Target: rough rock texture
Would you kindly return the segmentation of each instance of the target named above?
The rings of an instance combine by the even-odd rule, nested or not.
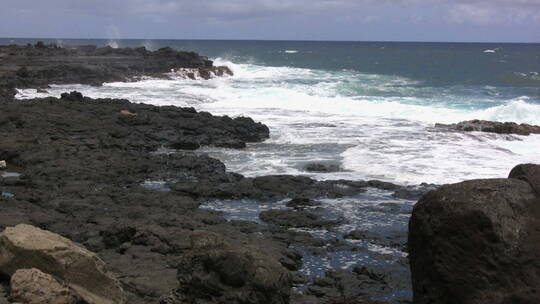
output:
[[[81,303],[80,297],[72,290],[68,287],[58,282],[55,278],[50,275],[46,274],[35,268],[30,269],[19,269],[13,274],[10,281],[11,291],[10,299],[14,302],[18,302],[26,304],[74,304]]]
[[[316,214],[305,211],[281,210],[268,210],[260,213],[260,219],[268,223],[283,227],[302,228],[314,228],[329,227],[337,225],[343,222],[336,220],[323,220],[322,217]]]
[[[409,247],[414,296],[414,302],[418,304],[433,303],[493,304],[506,303],[540,303],[540,197],[534,189],[538,187],[538,166],[528,165],[515,167],[511,176],[528,180],[508,179],[474,180],[441,187],[425,195],[414,208],[409,227]]]
[[[245,198],[264,200],[280,199],[293,197],[302,198],[310,198],[325,197],[336,198],[349,196],[364,192],[366,187],[371,187],[389,190],[397,189],[402,187],[390,183],[375,181],[359,181],[337,180],[319,181],[303,176],[279,175],[274,175],[251,178],[245,178],[237,174],[236,177],[225,180],[214,180],[206,179],[204,183],[193,181],[181,181],[171,186],[174,192],[179,193],[197,198],[206,197],[213,197],[230,199]]]
[[[473,131],[487,132],[489,133],[508,134],[526,135],[535,134],[540,134],[540,126],[531,125],[527,124],[519,124],[512,122],[499,122],[480,120],[472,120],[470,121],[465,121],[455,124],[451,124],[447,125],[443,124],[436,124],[436,127],[468,132]]]
[[[125,295],[118,281],[106,270],[104,262],[93,253],[75,245],[69,240],[56,234],[25,224],[20,224],[15,227],[7,227],[0,235],[0,272],[5,275],[13,275],[18,269],[36,268],[63,281],[74,290],[88,303],[105,304],[125,303]]]
[[[519,179],[528,182],[538,195],[540,195],[540,165],[532,164],[522,164],[513,168],[509,174],[509,178]]]
[[[232,75],[232,71],[226,67],[214,67],[212,61],[193,52],[176,51],[168,47],[153,51],[148,51],[144,47],[136,48],[113,48],[109,47],[99,48],[92,46],[72,46],[60,47],[56,45],[46,45],[42,44],[19,46],[15,45],[5,46],[0,46],[0,99],[11,99],[16,93],[15,88],[46,88],[50,84],[63,84],[72,83],[95,85],[100,86],[103,82],[126,81],[142,75],[165,77],[164,73],[168,73],[174,70],[190,69],[194,79],[196,74],[205,79],[226,74]]]
[[[273,257],[255,248],[248,246],[233,246],[224,242],[222,236],[216,233],[197,231],[192,235],[191,242],[193,251],[183,257],[179,264],[178,273],[179,287],[177,291],[179,303],[227,303],[280,304],[289,303],[290,289],[292,285],[292,279],[288,271]]]

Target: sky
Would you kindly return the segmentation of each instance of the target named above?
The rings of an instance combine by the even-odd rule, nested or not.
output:
[[[540,0],[194,0],[3,0],[0,12],[0,38],[95,38],[114,39],[129,38],[152,39],[233,39],[387,41],[514,42],[540,42]]]

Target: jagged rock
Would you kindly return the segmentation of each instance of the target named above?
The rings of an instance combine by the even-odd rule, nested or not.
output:
[[[49,274],[44,273],[36,268],[30,269],[19,269],[11,276],[10,285],[11,292],[10,296],[11,302],[20,302],[26,304],[76,304],[81,302],[80,297],[72,290],[67,286],[61,283]]]
[[[540,299],[540,198],[528,182],[512,178],[507,179],[475,180],[444,186],[425,195],[415,206],[409,225],[409,247],[414,297],[414,303],[421,304],[433,303],[448,304],[453,303],[472,304],[539,303]],[[533,170],[529,165],[515,168],[511,176],[525,178]]]
[[[305,211],[281,210],[272,209],[274,210],[268,210],[261,212],[259,216],[261,220],[271,224],[284,227],[305,228],[313,228],[328,227],[338,225],[343,222],[337,220],[325,220],[320,216],[316,214]]]
[[[287,201],[286,206],[295,209],[300,210],[312,207],[320,206],[321,204],[318,202],[311,199],[299,197],[291,199],[288,203]]]
[[[284,304],[289,302],[289,297],[292,284],[292,278],[290,274],[277,260],[261,251],[250,246],[236,246],[223,242],[223,237],[213,232],[196,231],[191,237],[192,251],[184,256],[178,267],[178,274],[179,286],[176,294],[179,298],[172,303],[223,303],[238,304],[242,303],[263,304]]]
[[[0,235],[0,272],[5,275],[11,276],[19,269],[36,268],[63,281],[86,301],[91,304],[112,304],[125,303],[124,293],[119,283],[106,269],[104,262],[92,252],[74,245],[71,241],[59,235],[25,224],[20,224],[14,227],[7,227]]]
[[[540,134],[540,126],[538,126],[527,124],[519,124],[512,122],[499,122],[480,120],[472,120],[460,122],[456,124],[436,124],[435,127],[467,132],[474,131],[503,134],[514,134],[521,135]]]

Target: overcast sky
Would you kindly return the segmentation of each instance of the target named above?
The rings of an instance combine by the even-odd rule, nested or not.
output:
[[[17,0],[2,0],[0,14],[0,37],[65,38],[105,38],[109,39],[126,38],[214,39],[339,40],[416,41],[540,42],[540,0],[219,0]]]

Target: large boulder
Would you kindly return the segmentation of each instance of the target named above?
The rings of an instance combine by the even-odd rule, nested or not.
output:
[[[513,168],[509,174],[509,178],[519,179],[528,182],[535,191],[540,195],[540,165],[532,164],[522,164]]]
[[[222,236],[213,232],[201,231],[195,231],[191,237],[191,252],[185,254],[178,268],[179,287],[176,293],[179,298],[175,303],[220,303],[239,304],[243,303],[258,304],[282,304],[289,303],[289,298],[292,285],[292,278],[289,272],[273,257],[257,249],[247,245],[243,246],[237,246],[225,242]]]
[[[409,245],[414,298],[414,303],[419,304],[435,303],[442,304],[458,303],[467,304],[540,303],[540,198],[529,182],[517,179],[490,179],[469,181],[451,185],[446,185],[425,195],[415,206],[409,225]]]
[[[14,227],[8,227],[0,235],[0,274],[11,276],[19,269],[36,268],[43,272],[51,275],[65,283],[90,304],[110,304],[125,303],[124,293],[118,281],[106,270],[104,262],[95,254],[83,248],[76,246],[69,240],[59,235],[25,224],[20,224]]]
[[[81,303],[79,296],[70,289],[70,288],[59,282],[52,276],[44,273],[37,269],[34,268],[30,269],[18,269],[12,276],[10,282],[11,293],[10,298],[12,302],[18,302],[28,304],[74,304]]]

